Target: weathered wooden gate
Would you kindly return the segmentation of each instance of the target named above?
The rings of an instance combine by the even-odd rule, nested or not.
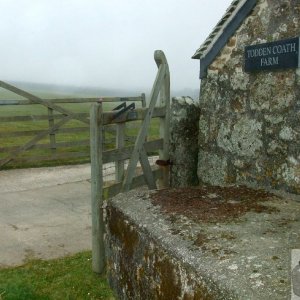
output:
[[[100,97],[86,98],[72,98],[44,99],[2,81],[0,81],[0,87],[26,99],[18,100],[0,100],[0,108],[7,108],[22,107],[21,114],[5,115],[4,113],[0,114],[0,170],[10,164],[14,163],[13,167],[24,166],[38,166],[43,162],[58,161],[67,163],[75,159],[89,161],[90,150],[89,131],[90,122],[88,109],[85,111],[76,112],[76,105],[87,105],[98,101]],[[145,96],[143,93],[141,96],[133,97],[102,97],[102,101],[106,103],[112,103],[141,102],[144,108]],[[12,139],[22,140],[20,143],[12,142]],[[112,131],[111,128],[105,128],[106,132]],[[67,109],[61,105],[68,105]],[[74,134],[74,138],[70,137]],[[68,107],[72,105],[71,109]],[[8,111],[15,111],[11,109]]]
[[[157,150],[159,150],[159,157],[161,161],[169,161],[169,128],[170,94],[170,77],[168,65],[165,55],[162,51],[158,50],[154,52],[154,58],[158,67],[158,71],[150,96],[149,108],[135,109],[117,115],[112,112],[103,112],[102,103],[94,104],[91,108],[90,116],[91,162],[91,190],[92,194],[91,198],[92,208],[92,246],[93,270],[98,273],[104,272],[105,264],[104,237],[103,200],[112,197],[120,192],[125,192],[133,188],[146,184],[148,185],[149,189],[157,189],[156,182],[160,178],[162,186],[168,186],[169,176],[168,168],[162,167],[153,170],[150,165],[148,159],[147,152]],[[102,147],[102,129],[105,124],[117,123],[118,128],[117,149],[109,151],[105,151]],[[135,121],[137,120],[143,120],[141,127],[134,146],[130,147],[125,147],[123,137],[124,122]],[[118,161],[117,166],[117,183],[108,187],[104,187],[102,165],[112,161]],[[160,138],[152,141],[147,141],[147,135],[151,118],[160,118]],[[142,175],[135,176],[135,171],[139,160],[143,171]],[[126,172],[124,172],[124,160],[130,158]],[[158,107],[155,106],[159,95],[160,95],[160,102]]]

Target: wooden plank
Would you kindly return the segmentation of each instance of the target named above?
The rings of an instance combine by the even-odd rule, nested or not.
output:
[[[156,183],[152,173],[151,166],[150,166],[146,151],[144,147],[142,147],[139,154],[140,156],[140,161],[143,172],[145,178],[145,182],[146,182],[150,190],[157,189]]]
[[[87,124],[89,124],[89,120],[85,118],[76,117],[73,112],[72,112],[57,105],[46,100],[44,100],[32,94],[18,88],[2,81],[0,81],[0,87],[1,87],[10,91],[31,101],[35,103],[43,105],[48,108],[52,108],[52,109],[72,118],[73,118]]]
[[[125,145],[125,123],[118,123],[116,129],[116,148],[119,149],[124,147]],[[115,163],[115,179],[117,182],[121,182],[123,180],[124,174],[124,160],[117,159]]]
[[[140,157],[139,154],[143,146],[147,134],[151,119],[160,89],[165,75],[166,67],[163,63],[159,67],[157,75],[150,95],[150,101],[149,108],[145,111],[147,111],[143,124],[139,132],[135,145],[127,170],[123,183],[123,187],[122,189],[124,192],[129,190],[131,185],[137,163]]]
[[[142,93],[141,97],[142,99],[142,107],[145,108],[146,108],[146,98],[145,93]]]
[[[168,64],[166,59],[164,55],[162,57],[163,62],[166,66],[166,72],[163,84],[161,88],[160,97],[160,106],[164,107],[166,108],[166,112],[165,116],[160,118],[160,129],[159,127],[160,136],[164,141],[163,149],[159,151],[159,156],[160,160],[164,160],[165,161],[169,160],[169,134],[170,112],[170,76]],[[160,188],[165,188],[169,186],[169,172],[170,174],[169,166],[161,166],[162,172],[163,170],[163,175],[162,179],[159,183]]]
[[[56,141],[55,132],[52,132],[50,133],[49,134],[50,147],[52,150],[54,154],[56,150]],[[48,115],[49,129],[55,125],[54,120],[53,110],[52,108],[48,108]]]
[[[90,112],[90,133],[91,147],[90,145],[91,153],[91,200],[92,222],[92,267],[94,272],[99,273],[103,273],[105,268],[105,259],[104,236],[105,230],[103,216],[103,187],[102,154],[102,104],[99,103],[92,105]]]
[[[122,183],[120,182],[113,185],[106,187],[104,187],[103,192],[103,199],[106,200],[115,196],[121,192],[122,192]],[[135,176],[132,181],[131,189],[134,189],[145,185],[146,184],[145,179],[143,174],[141,175]],[[159,169],[157,169],[152,171],[154,179],[157,180],[161,179],[162,175],[162,171]]]
[[[43,133],[46,130],[25,130],[27,131],[5,132],[0,132],[0,138],[4,138],[26,136],[30,136]],[[74,128],[58,128],[55,130],[57,134],[74,133],[84,132],[88,132],[89,131],[89,127],[76,127]]]
[[[41,99],[53,103],[94,103],[99,101],[100,98],[102,102],[121,102],[125,101],[132,102],[139,102],[139,101],[143,102],[142,96],[135,96],[133,97],[100,97],[80,98],[81,97],[75,98],[63,98]],[[28,100],[18,100],[12,99],[14,100],[0,100],[0,105],[33,105],[32,101]]]
[[[136,121],[143,120],[145,117],[147,113],[147,109],[140,108],[135,110],[136,114],[136,118],[135,119],[131,119],[128,115],[130,115],[129,112],[124,113],[119,119],[118,117],[118,121],[112,119],[115,113],[116,112],[104,112],[104,117],[103,124],[106,125],[110,125],[125,122]],[[48,120],[48,116],[46,115],[33,115],[29,116],[18,116],[0,117],[0,122],[16,122],[33,121],[37,121]],[[165,107],[156,107],[153,112],[152,118],[164,117],[165,113]],[[86,113],[75,113],[74,115],[79,118],[88,118],[88,114]],[[58,114],[54,114],[54,120],[59,120],[64,118],[66,116]]]
[[[56,142],[56,149],[63,148],[73,147],[84,146],[89,146],[90,144],[90,140],[80,140],[82,141],[63,142]],[[48,143],[46,144],[36,144],[31,147],[30,150],[39,149],[50,149],[51,147],[52,146]],[[7,147],[0,147],[0,152],[5,153],[5,152],[9,152],[15,150],[19,148],[19,146],[9,146]]]
[[[105,97],[100,96],[99,97],[83,98],[64,98],[46,99],[49,101],[53,103],[88,103],[99,102],[101,101],[102,103],[119,102],[138,102],[142,101],[142,100],[141,96],[132,96],[126,97],[128,96],[122,97],[111,97],[103,96]]]
[[[16,116],[0,117],[0,122],[24,122],[28,121],[30,122],[35,121],[39,121],[48,120],[48,115],[28,115],[26,116]],[[74,115],[79,118],[88,118],[90,114],[86,113],[75,113]],[[53,117],[54,120],[59,120],[65,118],[65,115],[59,114],[54,114]]]
[[[103,163],[115,162],[117,159],[124,160],[129,159],[134,148],[134,146],[130,146],[122,148],[111,150],[103,152]],[[161,149],[163,145],[163,140],[161,139],[157,139],[157,140],[146,142],[144,145],[147,152],[152,152],[156,150]]]

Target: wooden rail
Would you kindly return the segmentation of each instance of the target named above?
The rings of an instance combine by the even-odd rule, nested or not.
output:
[[[145,93],[135,97],[111,97],[77,98],[42,99],[25,91],[4,82],[0,80],[0,87],[7,89],[27,99],[21,100],[0,100],[0,108],[4,107],[0,116],[0,170],[7,167],[6,165],[16,167],[23,165],[38,166],[41,162],[61,160],[68,161],[79,158],[88,162],[90,158],[89,127],[89,112],[73,112],[77,104],[91,104],[101,100],[102,103],[113,103],[140,102],[142,107],[146,107]],[[118,122],[122,121],[124,116],[112,122],[111,120],[116,113],[115,111],[105,113],[105,122],[110,125],[104,127],[106,138],[104,142],[107,145],[114,145],[116,141],[116,133],[119,129]],[[5,115],[4,110],[15,106],[21,107],[21,112],[10,115]],[[72,104],[72,110],[59,106],[61,104]],[[126,142],[133,142],[133,138],[124,136]],[[139,111],[139,120],[142,120],[142,113]]]
[[[163,52],[159,51],[155,51],[154,58],[158,67],[158,72],[151,93],[149,107],[130,111],[122,114],[116,121],[111,112],[107,113],[103,112],[102,103],[95,104],[91,107],[90,116],[91,165],[91,197],[92,219],[92,264],[94,272],[101,273],[105,270],[104,232],[103,207],[104,200],[114,196],[120,192],[125,192],[133,188],[146,184],[151,189],[157,189],[157,180],[160,179],[163,186],[168,186],[169,180],[169,171],[168,167],[162,167],[154,169],[150,166],[147,154],[150,151],[159,150],[160,160],[169,161],[169,124],[170,90],[170,75],[167,61]],[[143,122],[136,139],[134,146],[128,147],[124,147],[124,129],[126,122],[138,120],[142,119]],[[106,151],[103,147],[103,125],[117,123],[116,149],[112,151]],[[104,187],[103,180],[103,164],[109,162],[116,162],[116,183],[108,187]],[[160,138],[153,141],[147,141],[147,137],[151,119],[155,117],[160,118]],[[138,160],[142,168],[142,175],[135,176]],[[126,172],[124,169],[124,159],[130,158]],[[159,106],[156,107],[157,99],[160,94],[160,99]]]

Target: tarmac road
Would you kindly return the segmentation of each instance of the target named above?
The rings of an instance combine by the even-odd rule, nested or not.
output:
[[[27,259],[36,258],[49,259],[63,256],[85,250],[91,249],[91,222],[90,199],[90,164],[73,166],[0,171],[0,267],[14,266],[23,264]]]

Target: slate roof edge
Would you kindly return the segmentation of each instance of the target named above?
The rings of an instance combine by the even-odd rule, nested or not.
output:
[[[218,55],[221,50],[226,44],[229,39],[234,33],[242,23],[252,10],[257,3],[257,0],[234,0],[221,20],[218,23],[212,32],[209,36],[192,57],[194,59],[200,59],[201,66],[200,71],[200,78],[203,78],[205,76],[207,67],[214,59]]]

